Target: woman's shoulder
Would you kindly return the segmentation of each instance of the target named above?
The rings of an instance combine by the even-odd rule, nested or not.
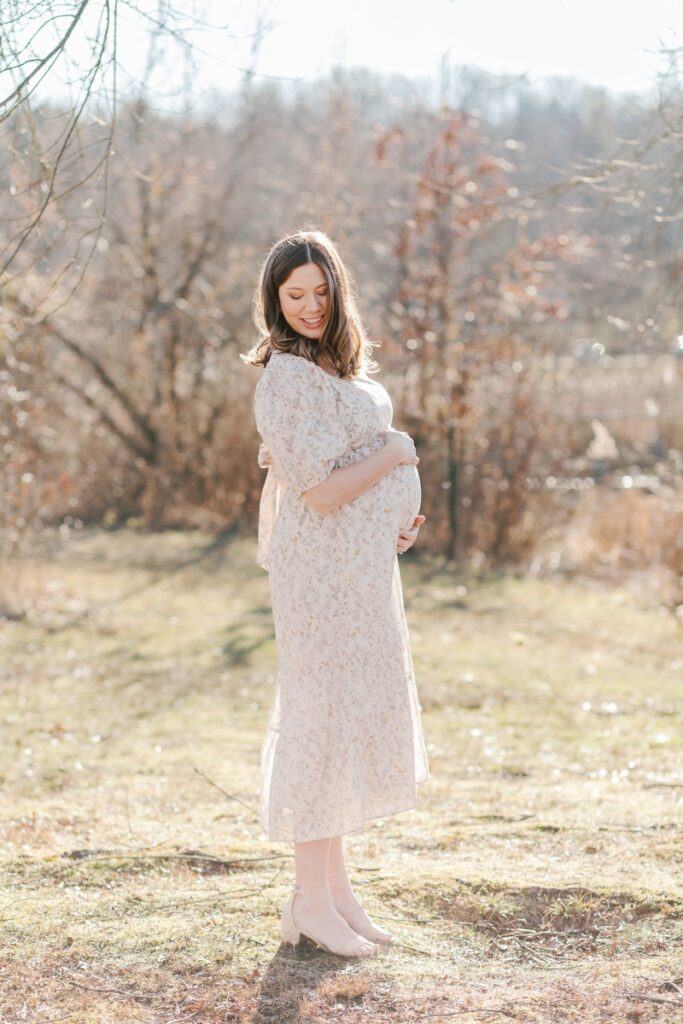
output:
[[[313,361],[293,353],[274,351],[271,356],[261,376],[261,380],[272,380],[279,379],[316,385],[319,390],[327,390],[327,386],[335,380],[333,376]],[[354,379],[368,383],[373,383],[365,364]],[[345,378],[335,378],[346,382]]]
[[[328,377],[334,379],[334,375],[325,370],[312,360],[292,353],[278,351],[273,352],[266,368],[273,366],[287,373],[303,376],[311,376],[322,382]],[[364,364],[354,379],[370,380],[366,365]],[[345,381],[348,378],[336,378]]]
[[[261,374],[260,381],[262,381],[277,374],[294,374],[298,369],[295,363],[304,362],[300,358],[284,352],[272,352]]]
[[[304,385],[314,384],[322,387],[324,380],[324,372],[311,361],[301,356],[289,352],[273,352],[262,374],[259,382],[281,382],[295,387],[299,384]]]
[[[317,371],[318,367],[311,361],[301,356],[291,353],[279,351],[273,351],[264,372],[273,372],[302,375],[313,371]]]
[[[256,400],[267,394],[284,399],[285,396],[298,397],[312,390],[316,392],[323,387],[322,372],[312,363],[302,357],[287,352],[273,352],[256,385],[255,392]]]

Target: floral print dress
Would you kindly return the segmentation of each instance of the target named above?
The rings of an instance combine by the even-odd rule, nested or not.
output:
[[[385,443],[384,433],[391,428],[393,410],[389,394],[377,380],[365,375],[350,380],[334,377],[304,357],[274,352],[257,383],[254,395],[254,417],[262,441],[258,464],[268,468],[259,506],[257,563],[268,571],[278,660],[278,673],[261,754],[260,824],[269,841],[305,841],[360,831],[368,820],[415,808],[416,784],[429,779],[396,547],[400,529],[411,527],[422,497],[417,467],[401,463],[354,500],[323,516],[307,506],[301,494],[324,480],[333,470],[369,455]]]

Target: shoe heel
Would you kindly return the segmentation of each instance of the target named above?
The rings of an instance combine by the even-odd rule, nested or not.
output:
[[[295,885],[282,911],[281,918],[281,934],[282,942],[291,944],[295,946],[303,945],[306,942],[315,941],[301,931],[295,923],[293,915],[293,903],[297,892],[302,894],[319,891],[329,888],[327,882],[319,886],[311,887],[307,887]]]
[[[292,912],[293,893],[287,901],[283,909],[281,917],[281,938],[283,943],[288,943],[295,946],[300,945],[301,934],[294,922]]]

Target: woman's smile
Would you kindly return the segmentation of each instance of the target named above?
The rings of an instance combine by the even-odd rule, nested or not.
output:
[[[326,328],[327,322],[333,311],[329,296],[329,287],[327,279],[321,267],[316,263],[311,262],[296,267],[285,281],[279,286],[278,293],[282,313],[288,325],[295,331],[310,339],[319,339]]]

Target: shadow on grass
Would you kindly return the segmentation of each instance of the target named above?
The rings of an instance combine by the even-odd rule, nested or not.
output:
[[[243,665],[249,662],[252,656],[270,643],[272,639],[272,629],[270,617],[270,609],[252,609],[250,617],[255,618],[262,614],[262,621],[259,625],[261,632],[256,636],[244,628],[245,622],[226,627],[224,634],[225,638],[221,644],[221,651],[226,664],[233,667]]]
[[[295,947],[282,943],[263,974],[252,1024],[295,1024],[299,1021],[311,1021],[311,1014],[324,1006],[328,1013],[335,1004],[337,1009],[362,1007],[377,982],[376,977],[371,977],[364,969],[364,960],[333,955],[322,950],[310,941]]]
[[[130,569],[149,571],[150,575],[146,580],[96,603],[91,603],[76,612],[62,617],[50,626],[50,634],[70,629],[92,618],[94,613],[107,607],[119,604],[146,594],[159,584],[167,585],[174,577],[195,569],[201,569],[203,577],[225,572],[224,556],[239,535],[234,527],[223,531],[205,543],[191,546],[189,554],[180,557],[176,554],[156,551],[152,554],[144,551],[133,557],[125,544],[122,551],[115,547],[117,558],[106,557],[99,547],[88,556],[82,550],[78,550],[78,560],[81,565],[90,564],[121,566]],[[248,562],[234,567],[250,578],[254,576],[254,567]],[[141,533],[141,543],[151,542],[156,534]],[[124,535],[124,541],[130,541],[129,530]]]

